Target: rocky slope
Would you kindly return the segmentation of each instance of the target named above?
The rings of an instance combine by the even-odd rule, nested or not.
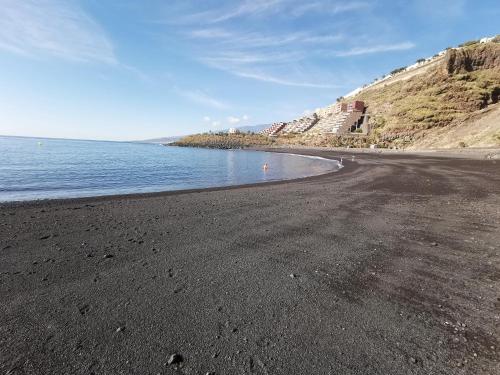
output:
[[[384,83],[362,91],[352,99],[365,101],[369,107],[373,132],[371,137],[382,146],[397,147],[428,146],[450,147],[482,145],[483,146],[500,146],[500,111],[494,110],[497,105],[500,93],[500,43],[496,42],[482,43],[478,43],[458,49],[450,49],[438,63],[418,74],[413,74],[410,78]],[[439,142],[448,132],[453,132],[454,137],[449,137],[449,142]],[[471,142],[469,135],[473,132],[482,134]],[[488,126],[483,126],[482,117],[486,118]],[[457,127],[471,132],[456,132]],[[487,131],[481,131],[482,126]],[[469,138],[469,144],[464,140]]]
[[[345,99],[346,101],[361,100],[367,105],[370,118],[370,134],[319,135],[308,132],[301,135],[281,135],[272,139],[261,136],[196,135],[183,139],[176,145],[189,146],[227,148],[238,148],[252,146],[294,145],[339,147],[346,146],[361,148],[376,144],[380,147],[421,149],[430,148],[500,147],[500,36],[491,40],[466,43],[460,47],[447,50],[426,61],[395,73],[360,90],[355,90],[356,94]]]

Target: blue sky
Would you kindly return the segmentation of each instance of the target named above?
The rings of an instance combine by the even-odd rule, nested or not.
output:
[[[105,0],[0,0],[0,134],[95,139],[130,140],[177,135],[292,119],[316,108],[330,104],[338,97],[397,67],[411,64],[418,58],[430,56],[449,46],[453,46],[467,40],[499,34],[500,5],[498,1],[434,0],[395,1],[273,0],[153,0],[149,1]]]

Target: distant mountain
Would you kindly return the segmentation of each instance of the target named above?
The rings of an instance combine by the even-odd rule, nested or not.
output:
[[[135,142],[139,143],[155,143],[164,144],[176,142],[176,141],[180,140],[183,136],[173,136],[169,137],[165,137],[152,139],[137,141]]]
[[[143,143],[157,143],[164,144],[176,142],[186,136],[173,136],[169,137],[164,137],[144,140],[136,141],[134,142]],[[244,133],[250,132],[257,133],[271,126],[267,124],[263,124],[261,125],[253,125],[249,126],[235,127],[237,129],[241,132]],[[227,132],[230,128],[221,130],[223,132]]]

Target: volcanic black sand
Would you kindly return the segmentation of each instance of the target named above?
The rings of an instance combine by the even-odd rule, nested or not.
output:
[[[459,159],[428,156],[358,154],[354,162],[349,157],[342,172],[288,183],[193,192],[2,205],[0,212],[0,374],[499,374],[500,302],[500,161]],[[337,158],[338,153],[300,150],[305,153]]]

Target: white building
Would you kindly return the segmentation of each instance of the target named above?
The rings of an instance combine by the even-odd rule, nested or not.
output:
[[[235,128],[231,128],[228,130],[228,134],[236,134],[240,132]]]

